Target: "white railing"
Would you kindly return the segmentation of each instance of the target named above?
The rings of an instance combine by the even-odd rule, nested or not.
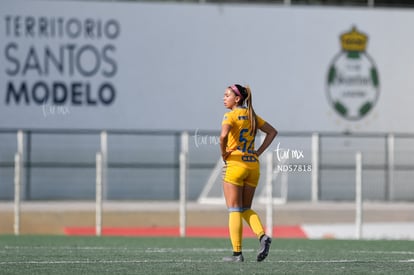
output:
[[[319,168],[318,170],[319,164],[319,151],[320,153],[319,146],[319,136],[317,133],[313,133],[312,136],[312,166],[313,168],[311,174],[312,172],[311,187],[311,201],[316,203],[319,199]]]
[[[273,160],[273,154],[272,152],[268,152],[265,156],[266,156],[266,175],[265,188],[267,197],[266,204],[266,231],[269,236],[272,237],[273,233],[273,204],[274,206],[273,197],[273,175],[274,173],[273,166],[274,161]]]
[[[95,211],[95,232],[97,236],[101,236],[102,234],[102,217],[103,201],[102,203],[103,197],[103,180],[104,182],[103,168],[104,164],[103,163],[103,154],[99,151],[96,155],[96,195],[95,202],[96,200]]]
[[[355,158],[355,165],[356,163],[355,172],[356,177],[355,180],[355,188],[356,192],[355,197],[355,207],[356,211],[355,215],[356,237],[358,240],[362,238],[362,234],[363,214],[363,207],[362,186],[362,156],[361,152],[357,152]]]
[[[188,159],[189,143],[189,136],[187,132],[183,132],[181,136],[181,151],[179,157],[179,215],[179,229],[181,238],[186,236],[186,227],[187,213],[186,209],[187,199],[187,194],[188,162],[187,157]]]
[[[14,234],[19,236],[20,232],[20,197],[21,191],[22,167],[22,161],[21,154],[16,152],[15,157],[15,161],[14,163],[15,167],[14,174],[15,172],[14,179]]]
[[[23,168],[23,162],[24,142],[23,131],[19,130],[17,133],[17,151],[14,158],[14,227],[14,234],[19,236],[20,232],[20,205],[21,191],[22,181],[24,173]]]
[[[180,236],[186,237],[187,211],[187,199],[188,172],[191,168],[191,163],[188,158],[190,149],[190,136],[188,132],[182,132],[180,138],[178,156],[178,172],[179,182],[178,186],[179,218]],[[107,131],[100,131],[100,150],[96,155],[96,194],[95,198],[96,204],[96,215],[95,219],[96,227],[96,235],[102,235],[102,229],[103,204],[107,198],[108,136]],[[17,151],[14,157],[14,234],[19,235],[21,230],[20,223],[20,206],[22,193],[26,179],[25,170],[25,143],[24,132],[20,130],[17,133]],[[311,202],[318,202],[320,199],[320,179],[319,172],[321,168],[320,160],[321,150],[321,140],[325,135],[318,133],[310,133],[311,141],[311,161],[312,165],[311,182]],[[273,152],[266,154],[266,171],[265,184],[266,223],[269,231],[273,224],[273,206],[278,203],[272,195],[274,191],[272,183],[276,180],[275,175],[274,159]],[[355,167],[356,171],[355,186],[355,209],[356,239],[362,238],[363,210],[362,177],[363,168],[362,161],[362,153],[358,153],[355,158]],[[380,136],[385,139],[385,158],[386,164],[383,168],[386,176],[388,200],[393,200],[395,196],[394,182],[395,158],[395,134],[389,134]],[[278,180],[286,181],[281,186],[281,198],[286,202],[288,198],[287,193],[287,181],[282,175]],[[413,135],[400,135],[399,138],[408,138],[412,139]],[[220,173],[215,173],[215,177],[219,177]],[[220,165],[216,165],[216,169],[220,169]]]

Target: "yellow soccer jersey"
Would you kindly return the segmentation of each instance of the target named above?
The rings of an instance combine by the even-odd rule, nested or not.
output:
[[[246,108],[237,108],[225,114],[223,118],[222,125],[227,124],[232,126],[232,127],[228,136],[227,148],[225,149],[228,151],[236,151],[232,153],[232,156],[237,155],[245,155],[254,153],[254,148],[255,138],[251,132],[250,121],[249,122],[248,109]],[[256,115],[256,121],[258,129],[264,125],[265,121],[261,117]]]

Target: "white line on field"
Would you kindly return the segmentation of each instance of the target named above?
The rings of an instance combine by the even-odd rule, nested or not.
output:
[[[0,265],[48,265],[71,264],[116,264],[139,263],[147,263],[151,264],[156,263],[217,263],[222,261],[218,260],[214,261],[208,260],[199,260],[184,259],[180,260],[101,260],[97,261],[89,260],[82,260],[60,261],[12,261],[0,262]],[[414,259],[403,260],[381,261],[367,260],[369,261],[359,260],[344,260],[338,259],[340,260],[277,260],[275,261],[267,260],[267,262],[276,263],[307,263],[311,264],[324,263],[333,263],[331,264],[340,263],[414,263]]]
[[[193,252],[225,252],[231,250],[226,248],[177,248],[150,248],[143,251],[148,252],[158,253],[175,252],[184,252],[188,251]],[[373,254],[393,254],[410,255],[414,255],[414,251],[379,251],[371,250],[373,251],[365,250],[354,250],[350,253]],[[308,251],[301,249],[293,250],[275,249],[271,249],[272,252],[281,253],[304,253]],[[255,252],[255,249],[243,249],[244,252]]]
[[[204,253],[208,254],[226,252],[231,252],[231,248],[161,248],[139,248],[117,247],[88,247],[64,246],[60,247],[46,246],[5,246],[3,252],[0,248],[0,253],[4,252],[7,253],[7,250],[44,250],[53,251],[57,250],[70,251],[77,251],[81,250],[88,251],[100,250],[115,251],[130,251],[146,253],[184,253],[188,252],[199,253]],[[272,249],[271,251],[274,253],[302,253],[306,251],[301,249],[293,250]],[[247,253],[253,253],[258,250],[251,248],[246,248],[242,250]]]
[[[414,255],[414,251],[368,251],[363,251],[365,250],[360,251],[356,250],[358,251],[349,251],[352,253],[356,253],[373,254],[401,254],[405,255],[409,254],[410,255]]]
[[[192,248],[138,248],[120,247],[86,246],[20,246],[4,246],[4,250],[34,249],[43,250],[41,249],[54,250],[104,250],[127,251],[141,251],[147,253],[169,253],[192,252],[210,253],[219,252],[226,252],[232,250],[229,248],[202,248],[198,247]],[[414,255],[414,251],[394,251],[356,250],[351,251],[351,253],[370,254],[393,254],[410,255]],[[294,250],[272,249],[273,252],[280,253],[299,253],[306,252],[306,250],[298,249],[299,250]],[[245,249],[242,251],[249,252],[255,252],[255,249]],[[0,252],[4,252],[1,249],[0,247]]]
[[[49,265],[58,264],[114,264],[121,263],[119,264],[128,263],[168,263],[177,262],[179,261],[167,260],[102,260],[98,261],[86,260],[76,260],[66,261],[62,260],[64,261],[16,261],[0,262],[0,265],[11,265],[32,264],[39,265],[43,264],[46,265],[51,264]]]
[[[124,247],[96,247],[78,246],[5,246],[4,249],[16,249],[14,250],[23,249],[44,249],[51,250],[49,249],[74,250],[123,250],[128,250],[128,248]]]
[[[42,249],[51,250],[106,250],[129,251],[141,251],[147,253],[172,253],[177,252],[175,253],[184,252],[205,252],[209,253],[214,252],[224,252],[231,251],[231,248],[139,248],[117,247],[84,247],[78,246],[80,247],[72,246],[74,247],[68,246],[57,247],[49,246],[5,246],[4,249],[7,250],[18,250],[22,249],[23,250],[28,249],[33,250],[31,249],[44,250]],[[257,250],[252,249],[245,249],[242,251],[249,252],[253,252]]]

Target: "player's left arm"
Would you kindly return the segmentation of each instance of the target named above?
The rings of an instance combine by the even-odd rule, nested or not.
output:
[[[266,122],[259,128],[259,129],[265,133],[266,135],[264,140],[260,147],[256,151],[256,155],[259,156],[269,147],[273,140],[276,136],[278,132],[277,131],[273,126]]]

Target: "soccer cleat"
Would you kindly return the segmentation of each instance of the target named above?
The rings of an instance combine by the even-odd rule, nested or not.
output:
[[[226,262],[244,262],[244,258],[242,254],[241,254],[237,256],[228,256],[223,258],[223,261]]]
[[[257,261],[260,262],[264,260],[268,255],[270,247],[271,241],[272,241],[270,237],[266,235],[265,235],[261,238],[260,243],[260,248],[257,255]]]

